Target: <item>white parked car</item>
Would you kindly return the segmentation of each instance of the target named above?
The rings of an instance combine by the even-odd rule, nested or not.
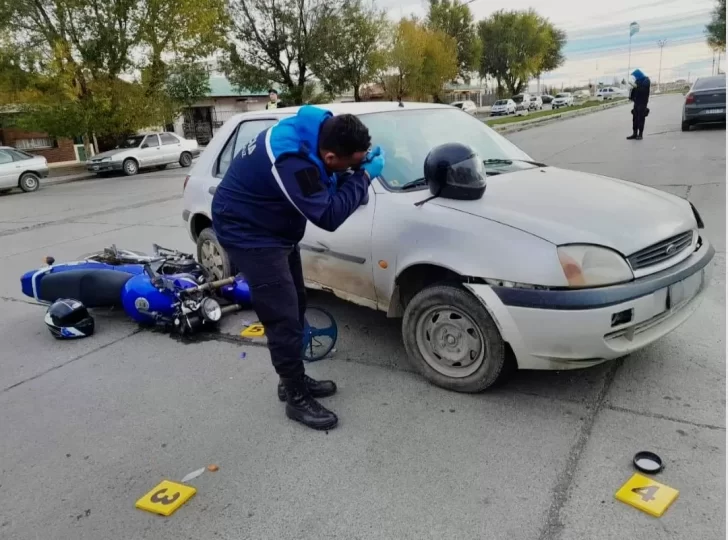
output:
[[[598,89],[596,97],[605,100],[607,100],[620,98],[627,97],[627,92],[619,88],[613,87],[605,87]]]
[[[470,114],[475,115],[477,111],[477,105],[473,101],[468,100],[464,101],[460,101],[454,102],[450,105],[459,108],[466,112]]]
[[[0,146],[0,193],[8,192],[15,188],[19,188],[25,192],[30,192],[38,190],[40,186],[40,179],[48,176],[49,170],[46,158],[40,156],[36,156],[18,149],[5,146]]]
[[[530,97],[529,108],[532,110],[542,110],[543,108],[543,102],[541,97],[539,96],[532,96]]]
[[[455,391],[474,392],[488,388],[515,364],[522,369],[568,369],[585,367],[628,355],[674,330],[696,310],[706,283],[705,271],[715,252],[702,234],[702,223],[696,209],[685,199],[643,185],[541,165],[485,124],[446,105],[376,102],[326,105],[333,113],[356,113],[369,128],[373,141],[385,148],[387,159],[382,176],[371,183],[368,204],[359,208],[338,230],[329,233],[309,223],[301,247],[307,286],[327,290],[348,301],[385,312],[390,317],[403,317],[402,334],[410,362],[433,383]],[[202,262],[219,278],[233,271],[211,227],[211,199],[233,156],[256,134],[297,110],[291,109],[242,113],[227,121],[209,144],[185,181],[183,218]],[[431,195],[423,179],[423,162],[431,149],[449,141],[468,144],[482,157],[489,177],[486,191],[480,200],[465,201],[440,198],[415,206]]]
[[[574,102],[574,98],[572,94],[568,92],[564,92],[557,94],[552,102],[552,108],[557,109],[562,107],[566,107],[573,106]]]
[[[155,167],[161,170],[171,163],[178,163],[183,167],[189,167],[192,163],[193,158],[201,154],[197,141],[185,139],[173,133],[164,132],[144,134],[128,137],[115,149],[101,153],[87,161],[87,167],[90,172],[101,174],[112,172],[122,172],[128,176],[136,175],[140,169]]]
[[[503,100],[498,100],[491,106],[490,116],[499,116],[515,114],[516,110],[516,104],[513,100],[509,99],[501,99]]]

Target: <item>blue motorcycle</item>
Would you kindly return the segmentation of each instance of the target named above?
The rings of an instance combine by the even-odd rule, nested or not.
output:
[[[224,315],[251,307],[251,292],[242,275],[213,281],[209,272],[190,255],[153,244],[153,255],[111,247],[85,256],[79,261],[56,263],[54,257],[47,257],[45,266],[25,273],[21,278],[22,293],[40,303],[50,304],[60,298],[70,298],[80,301],[88,308],[122,308],[126,314],[140,325],[158,327],[182,335],[190,335],[202,329],[215,327]],[[309,361],[322,359],[333,350],[338,336],[336,323],[329,313],[319,308],[307,309],[302,356]],[[308,319],[316,311],[328,320],[328,326],[311,326]]]

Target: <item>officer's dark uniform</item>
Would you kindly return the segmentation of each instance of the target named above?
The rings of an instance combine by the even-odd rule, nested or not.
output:
[[[632,112],[633,118],[633,134],[628,139],[642,139],[645,123],[645,119],[647,115],[651,81],[641,70],[637,69],[631,73],[635,78],[635,86],[631,89],[629,98],[634,104]]]
[[[212,204],[213,227],[219,241],[229,255],[234,266],[246,279],[251,289],[253,307],[265,329],[273,365],[283,381],[303,377],[304,369],[302,360],[303,316],[307,306],[298,242],[303,238],[307,220],[325,230],[334,231],[357,209],[367,195],[369,179],[362,171],[351,174],[338,187],[336,176],[328,172],[319,156],[318,135],[323,122],[332,116],[330,112],[314,106],[303,106],[296,116],[284,119],[249,142],[234,159],[225,176],[216,190]]]

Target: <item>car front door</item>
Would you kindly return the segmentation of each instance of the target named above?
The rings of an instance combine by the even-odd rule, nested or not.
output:
[[[0,188],[7,188],[16,187],[18,184],[18,170],[16,170],[17,163],[15,163],[10,153],[0,148]]]
[[[140,167],[147,167],[157,165],[163,162],[162,155],[162,150],[160,145],[158,136],[156,134],[146,136],[139,149],[139,157]]]

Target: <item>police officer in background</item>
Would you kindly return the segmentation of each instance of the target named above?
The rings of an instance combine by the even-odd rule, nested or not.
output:
[[[288,417],[315,429],[324,430],[336,427],[338,417],[315,400],[336,393],[334,381],[317,381],[305,375],[302,358],[304,314],[306,309],[306,295],[298,242],[303,238],[307,221],[327,231],[335,231],[366,200],[370,181],[380,174],[384,165],[384,155],[379,146],[370,151],[371,141],[368,130],[355,115],[333,116],[329,111],[313,106],[300,107],[297,115],[282,120],[246,144],[235,158],[216,190],[212,204],[213,227],[220,243],[226,250],[234,267],[244,276],[250,286],[253,307],[265,330],[272,362],[280,378],[277,396],[287,402],[285,410]]]
[[[650,93],[650,80],[640,69],[635,69],[632,73],[630,78],[634,78],[633,86],[630,92],[629,99],[634,103],[632,112],[633,118],[633,131],[632,135],[627,137],[628,140],[642,140],[646,117],[649,112],[648,105]]]

